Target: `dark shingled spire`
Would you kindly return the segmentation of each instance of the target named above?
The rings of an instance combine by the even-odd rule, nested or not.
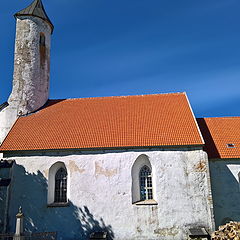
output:
[[[41,0],[34,0],[28,7],[18,12],[14,15],[15,17],[18,16],[33,16],[38,17],[48,22],[51,27],[52,30],[52,32],[54,27],[47,15],[45,11]]]

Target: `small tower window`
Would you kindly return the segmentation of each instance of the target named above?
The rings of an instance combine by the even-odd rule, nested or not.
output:
[[[45,35],[42,33],[40,33],[39,43],[40,57],[40,63],[42,68],[46,67],[45,66],[46,60],[46,49],[45,42],[46,38],[45,40]]]
[[[149,167],[145,165],[145,166],[142,167],[139,174],[140,186],[140,199],[142,200],[146,200],[153,199],[153,195],[152,180],[152,175],[151,171]]]
[[[40,38],[39,42],[40,46],[46,47],[45,46],[45,35],[42,33],[40,33]]]
[[[55,179],[55,189],[54,202],[57,203],[63,203],[67,202],[67,171],[62,167],[56,172]]]

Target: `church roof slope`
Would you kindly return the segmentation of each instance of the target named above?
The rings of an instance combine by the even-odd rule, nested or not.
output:
[[[197,119],[199,126],[206,144],[205,149],[208,154],[209,158],[222,158],[220,159],[229,158],[240,158],[240,117],[217,117],[215,118],[203,118]]]
[[[50,24],[52,30],[52,32],[54,27],[51,21],[47,15],[41,0],[34,0],[29,6],[22,10],[16,13],[14,16],[33,16],[38,17],[46,21]]]
[[[203,145],[203,141],[187,98],[185,93],[174,93],[170,94],[142,95],[136,96],[88,98],[60,100],[50,100],[44,108],[33,114],[19,118],[0,147],[0,151],[36,150],[51,149],[94,149],[143,147],[170,146]]]

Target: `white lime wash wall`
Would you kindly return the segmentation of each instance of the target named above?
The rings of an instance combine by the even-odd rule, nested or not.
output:
[[[240,174],[240,164],[239,159],[211,159],[209,160],[212,190],[213,199],[215,222],[217,227],[230,221],[236,221],[240,222],[240,184],[239,180]]]
[[[11,231],[15,228],[15,216],[21,204],[26,217],[25,222],[26,229],[32,231],[57,231],[59,239],[86,239],[93,230],[107,230],[110,236],[120,240],[135,239],[154,239],[175,240],[186,239],[186,230],[192,227],[205,227],[209,230],[213,229],[212,202],[208,169],[208,162],[206,153],[199,148],[190,148],[132,150],[98,151],[82,152],[78,151],[36,152],[4,153],[5,159],[15,159],[13,171],[8,224]],[[136,160],[141,162],[146,157],[151,164],[153,176],[154,198],[158,205],[137,205],[132,202],[132,195],[134,191],[132,187],[132,168]],[[68,194],[69,206],[63,207],[48,207],[49,174],[49,170],[57,161],[65,165],[68,173]]]

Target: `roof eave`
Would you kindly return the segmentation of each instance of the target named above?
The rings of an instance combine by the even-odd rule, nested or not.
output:
[[[200,148],[204,147],[204,144],[191,144],[187,145],[169,145],[149,146],[133,146],[113,147],[102,147],[82,148],[61,148],[43,149],[45,148],[39,149],[1,149],[0,147],[0,153],[20,152],[25,152],[44,151],[96,151],[119,150],[126,150],[126,151],[134,149],[147,149],[151,150],[158,149],[167,149],[186,148]]]
[[[13,17],[17,18],[19,16],[30,16],[39,18],[46,22],[50,25],[51,31],[51,35],[53,33],[54,27],[54,26],[49,19],[43,18],[43,17],[32,14],[26,14],[28,13],[24,14],[17,13],[13,15],[15,16]]]

